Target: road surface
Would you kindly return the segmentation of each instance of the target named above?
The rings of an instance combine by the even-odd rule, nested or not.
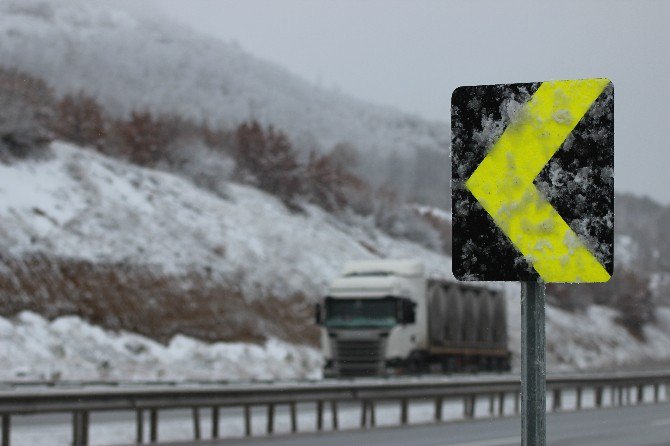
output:
[[[198,443],[186,442],[170,444],[179,445],[274,446],[466,446],[518,446],[520,442],[520,421],[518,417],[509,418],[454,422],[445,424],[386,428],[330,433],[233,440],[229,439],[219,442],[209,441]],[[550,414],[547,421],[549,446],[670,446],[670,404],[655,404],[655,405],[633,406]]]

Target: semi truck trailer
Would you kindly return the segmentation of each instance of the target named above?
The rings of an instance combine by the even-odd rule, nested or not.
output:
[[[510,369],[510,353],[507,346],[506,304],[503,292],[485,287],[427,278],[422,262],[411,260],[366,260],[348,262],[340,276],[331,282],[326,296],[316,305],[316,321],[321,330],[321,346],[325,359],[324,376],[381,376],[389,374],[484,371],[504,371]]]

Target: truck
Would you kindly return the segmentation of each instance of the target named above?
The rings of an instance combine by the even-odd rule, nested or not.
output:
[[[380,376],[400,374],[469,372],[476,371],[505,371],[510,369],[510,354],[507,344],[506,302],[503,292],[492,288],[436,279],[427,278],[423,264],[415,260],[362,260],[347,262],[340,276],[332,280],[327,293],[316,306],[316,320],[321,332],[321,346],[324,357],[324,376],[329,377],[358,376]]]

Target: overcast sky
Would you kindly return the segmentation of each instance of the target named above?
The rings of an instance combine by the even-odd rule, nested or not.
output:
[[[668,84],[670,80],[670,1],[580,1],[526,2],[493,0],[489,1],[299,0],[150,0],[165,12],[204,33],[229,41],[235,41],[252,54],[275,62],[308,80],[339,89],[360,99],[391,106],[448,124],[451,92],[460,85],[535,81],[590,77],[609,77],[615,84],[616,189],[649,195],[665,203],[670,203],[670,145],[668,138],[670,123]]]

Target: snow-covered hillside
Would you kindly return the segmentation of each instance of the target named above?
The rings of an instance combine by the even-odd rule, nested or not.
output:
[[[293,214],[274,197],[251,187],[229,184],[227,199],[211,194],[174,175],[130,165],[72,145],[57,142],[52,144],[48,158],[18,161],[9,165],[0,164],[0,250],[17,259],[36,252],[56,258],[82,259],[101,264],[147,265],[167,275],[208,268],[212,271],[212,281],[238,281],[250,299],[265,293],[283,297],[299,291],[313,297],[323,295],[325,283],[338,273],[345,260],[380,256],[422,259],[432,276],[451,278],[451,259],[406,241],[393,239],[361,220],[356,224],[347,224],[315,207],[307,206],[305,213]],[[278,377],[317,376],[319,365],[314,349],[292,347],[277,340],[268,340],[264,346],[217,344],[209,345],[179,335],[165,346],[135,335],[99,329],[72,316],[50,323],[29,312],[16,318],[0,320],[0,359],[7,358],[12,365],[3,378],[59,376],[65,378],[145,377],[215,378],[220,374],[235,378],[270,376],[262,371],[279,363],[288,365]],[[659,311],[659,324],[645,328],[648,344],[638,341],[616,322],[617,312],[600,307],[593,307],[584,314],[573,314],[549,307],[547,315],[548,359],[551,368],[598,366],[670,357],[670,316],[664,308]],[[517,284],[508,284],[508,325],[510,329],[510,347],[518,359],[520,316]],[[213,372],[184,368],[185,354],[199,356]]]
[[[51,147],[52,156],[46,160],[30,160],[0,166],[0,248],[16,257],[28,252],[45,252],[56,256],[110,263],[121,262],[154,266],[168,274],[177,274],[187,271],[211,270],[215,279],[236,281],[249,294],[268,294],[286,296],[296,292],[318,296],[327,281],[338,273],[346,259],[373,258],[379,255],[395,258],[421,258],[434,276],[445,277],[451,276],[451,259],[408,241],[393,239],[362,220],[360,225],[348,225],[317,207],[306,205],[305,213],[292,213],[277,199],[252,187],[230,184],[225,199],[199,188],[177,176],[131,165],[65,143],[54,143]]]
[[[232,125],[253,118],[285,130],[300,143],[327,150],[337,143],[346,141],[371,154],[390,153],[413,156],[416,150],[448,151],[449,131],[445,123],[432,123],[398,111],[361,102],[337,92],[318,87],[291,74],[277,65],[255,58],[235,45],[200,35],[163,17],[151,18],[122,9],[110,2],[82,0],[1,0],[0,5],[0,60],[4,66],[16,67],[45,79],[61,93],[83,90],[97,97],[104,107],[117,115],[145,108],[220,124]]]

